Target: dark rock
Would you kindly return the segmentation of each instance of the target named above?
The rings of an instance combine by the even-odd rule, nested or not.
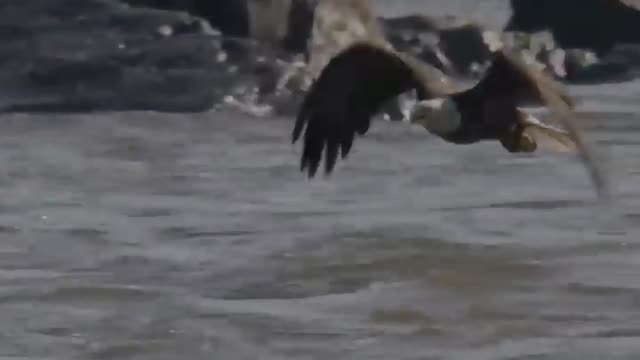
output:
[[[317,0],[171,0],[121,0],[135,7],[144,7],[177,11],[184,11],[207,20],[213,28],[217,29],[227,37],[252,38],[271,43],[293,52],[305,53],[307,40],[310,36],[315,4]],[[234,43],[224,41],[225,48],[233,47]]]
[[[640,47],[618,45],[605,56],[601,57],[589,50],[581,49],[560,49],[553,35],[548,31],[542,31],[529,33],[521,32],[507,32],[501,33],[486,30],[474,24],[438,20],[419,15],[409,16],[383,20],[385,31],[392,44],[399,50],[410,53],[435,66],[446,73],[474,77],[481,76],[489,62],[493,51],[501,47],[505,47],[519,53],[530,65],[538,67],[560,80],[576,84],[588,84],[626,81],[634,78],[637,72],[633,70],[633,64],[640,64]]]
[[[305,0],[293,0],[288,18],[288,25],[286,35],[283,40],[283,46],[286,50],[298,53],[302,53],[308,56],[307,45],[308,41],[311,36],[312,29],[314,18],[315,3]]]
[[[575,84],[597,84],[629,81],[634,79],[638,75],[636,70],[631,66],[629,66],[629,58],[625,55],[623,50],[617,54],[615,48],[609,52],[607,56],[600,58],[594,53],[586,50],[572,49],[565,51],[565,57],[566,81]]]
[[[124,2],[136,7],[143,7],[176,11],[182,11],[199,16],[205,19],[214,27],[226,35],[233,36],[245,37],[249,35],[249,15],[246,1],[218,0],[124,0]]]
[[[30,89],[28,98],[37,99],[35,103],[44,106],[33,106],[34,111],[39,107],[45,109],[55,107],[63,109],[63,104],[77,111],[84,107],[84,111],[115,110],[200,111],[209,108],[223,95],[217,85],[223,78],[211,60],[217,53],[217,49],[201,39],[184,37],[174,40],[182,44],[182,49],[167,47],[162,40],[152,40],[136,46],[132,44],[119,50],[87,54],[80,59],[68,53],[57,53],[51,57],[46,54],[33,54],[23,74],[23,88]],[[34,103],[26,100],[19,108],[26,109],[25,104]]]
[[[0,29],[8,30],[0,33],[0,112],[76,112],[142,110],[181,112],[203,111],[214,108],[232,96],[250,108],[256,103],[273,101],[279,109],[289,110],[301,100],[303,71],[292,70],[292,64],[296,63],[294,56],[282,49],[245,38],[231,37],[224,39],[233,45],[233,51],[225,51],[222,46],[223,39],[220,33],[212,30],[205,21],[188,13],[140,7],[133,7],[109,0],[82,0],[77,8],[78,0],[24,0],[19,3],[0,0]]]
[[[482,65],[490,60],[492,52],[489,47],[484,38],[482,28],[473,24],[467,24],[457,27],[447,28],[440,30],[439,34],[440,38],[440,45],[445,55],[451,62],[459,73],[470,73],[474,70],[473,65]]]
[[[382,19],[386,36],[396,49],[410,53],[428,63],[447,73],[472,74],[472,70],[488,61],[491,56],[492,51],[484,36],[484,29],[472,23],[461,23],[452,19],[441,19],[437,20],[423,15],[410,15],[401,17]]]
[[[23,0],[18,7],[15,2],[0,2],[0,28],[12,30],[1,34],[0,54],[7,55],[2,61],[0,101],[0,111],[71,111],[123,110],[200,111],[211,107],[224,95],[227,85],[233,83],[233,78],[227,71],[227,65],[215,62],[220,52],[220,37],[200,30],[179,34],[172,30],[177,24],[196,24],[198,19],[186,14],[150,9],[133,9],[111,1],[91,0],[59,0],[43,2],[38,0]],[[160,26],[170,26],[172,31],[164,36],[157,36]]]
[[[382,18],[381,21],[386,37],[395,49],[412,55],[434,66],[443,71],[450,72],[454,70],[450,60],[446,57],[439,46],[440,43],[439,30],[436,23],[430,18],[422,15],[407,15],[407,16],[388,18]]]
[[[613,48],[616,44],[625,43],[640,43],[640,12],[634,2],[630,0],[625,2],[618,0],[511,0],[512,15],[504,30],[510,31],[533,32],[548,30],[552,33],[559,46],[566,49],[577,48],[595,51],[598,55],[602,55]]]
[[[505,47],[518,51],[536,66],[542,67],[545,71],[559,80],[574,84],[595,84],[627,81],[635,78],[637,71],[634,70],[635,64],[640,64],[640,47],[635,45],[617,45],[604,56],[599,56],[593,51],[586,49],[565,49],[558,47],[552,34],[547,31],[535,33],[506,32],[501,35],[501,39]]]

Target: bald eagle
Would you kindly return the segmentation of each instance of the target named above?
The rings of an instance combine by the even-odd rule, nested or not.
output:
[[[541,145],[557,150],[578,151],[589,168],[592,179],[600,190],[604,185],[603,175],[594,165],[594,159],[570,115],[576,103],[559,84],[504,50],[495,51],[492,62],[482,78],[473,85],[458,84],[438,70],[407,55],[371,42],[361,42],[352,45],[338,54],[326,65],[306,95],[298,114],[292,134],[293,144],[300,138],[304,128],[304,142],[300,165],[301,172],[307,170],[309,178],[315,176],[324,153],[324,168],[327,175],[332,172],[339,156],[344,159],[349,154],[356,134],[363,135],[369,130],[371,120],[385,101],[411,90],[415,90],[418,100],[411,113],[410,120],[448,142],[456,144],[472,144],[481,141],[499,141],[508,152],[533,152]],[[520,108],[548,106],[553,118],[563,124],[564,130],[545,124]]]

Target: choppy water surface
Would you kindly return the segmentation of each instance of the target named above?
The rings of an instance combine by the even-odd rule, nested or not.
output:
[[[15,115],[2,117],[1,149],[0,329],[1,355],[30,358],[165,359],[289,359],[333,357],[367,359],[574,359],[633,359],[640,349],[639,225],[640,205],[637,178],[640,167],[637,116],[607,112],[586,116],[589,133],[615,161],[620,198],[616,207],[621,214],[611,220],[600,212],[583,169],[571,156],[512,156],[493,143],[468,148],[449,145],[416,129],[380,121],[370,136],[357,142],[356,152],[331,178],[308,181],[297,169],[299,149],[288,144],[291,119],[254,119],[223,112],[183,116],[147,112],[62,116]],[[613,89],[577,89],[585,98],[584,108],[596,108],[618,100],[630,106],[629,91],[617,97]],[[605,93],[605,103],[594,102],[596,93]]]
[[[378,122],[366,138],[359,139],[349,160],[340,163],[333,177],[308,180],[297,168],[300,148],[290,145],[291,118],[251,118],[232,113],[172,114],[141,112],[62,115],[1,115],[0,145],[0,357],[10,359],[592,359],[636,359],[640,349],[640,123],[640,82],[605,86],[574,87],[588,134],[610,161],[617,197],[613,210],[598,207],[584,168],[572,156],[548,154],[514,156],[493,143],[456,147],[407,125]]]

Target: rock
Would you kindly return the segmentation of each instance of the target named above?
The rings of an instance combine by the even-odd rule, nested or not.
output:
[[[640,54],[638,46],[616,46],[619,50],[610,50],[607,55],[601,57],[593,51],[585,49],[565,49],[558,47],[552,34],[548,31],[542,31],[537,33],[508,32],[502,33],[502,41],[507,48],[515,49],[527,57],[530,63],[541,68],[551,75],[562,81],[573,84],[595,84],[626,81],[631,80],[635,75],[633,64],[639,64],[640,58],[636,54]]]
[[[311,36],[311,31],[313,23],[315,9],[318,0],[294,0],[291,5],[288,18],[288,28],[285,36],[282,42],[284,49],[298,53],[308,54],[307,49],[308,42]]]
[[[492,50],[489,43],[485,40],[485,30],[479,26],[474,24],[466,24],[461,26],[441,29],[439,32],[440,40],[440,46],[446,56],[454,66],[457,72],[473,74],[478,67],[483,67],[487,61],[491,59]]]
[[[0,111],[97,111],[116,110],[203,111],[223,104],[255,114],[295,114],[308,86],[331,58],[341,50],[359,40],[371,41],[411,53],[451,74],[477,77],[484,71],[493,51],[503,46],[519,51],[530,64],[544,68],[558,78],[573,83],[595,83],[605,81],[623,81],[637,75],[628,63],[640,61],[640,47],[616,45],[603,55],[587,49],[561,49],[551,32],[492,32],[472,23],[450,18],[435,19],[420,15],[386,19],[378,18],[367,0],[322,0],[316,7],[315,0],[246,0],[228,8],[229,19],[242,13],[238,4],[245,3],[246,28],[221,26],[229,37],[212,28],[207,20],[184,11],[172,11],[144,6],[184,9],[191,6],[202,15],[208,14],[195,1],[130,0],[139,4],[133,7],[111,0],[23,0],[19,3],[0,0],[0,87]],[[403,119],[402,96],[384,105],[383,110],[393,120]],[[227,6],[226,1],[207,1],[210,6]],[[260,20],[253,14],[264,14]]]
[[[182,13],[151,9],[131,8],[107,0],[53,0],[45,2],[37,0],[24,0],[18,5],[11,1],[0,2],[0,28],[11,30],[0,34],[0,53],[2,57],[0,103],[0,111],[89,111],[122,110],[199,111],[208,109],[225,96],[229,88],[235,86],[237,76],[227,70],[234,65],[217,61],[222,51],[220,34],[206,30],[198,18]]]
[[[293,52],[306,53],[306,42],[310,35],[314,10],[317,0],[191,0],[187,1],[179,0],[121,0],[133,6],[186,12],[206,19],[212,27],[217,29],[227,37],[251,38],[269,43]],[[233,46],[232,42],[224,45]]]
[[[401,17],[383,19],[385,33],[395,48],[402,51],[408,52],[447,73],[474,74],[489,60],[493,51],[491,42],[483,28],[473,23],[463,22],[453,18],[436,19],[423,15],[409,15]]]
[[[628,65],[628,58],[618,58],[614,55],[600,58],[592,51],[577,49],[565,50],[565,66],[566,72],[565,81],[575,84],[596,84],[628,81],[634,79],[637,75],[633,68]],[[609,53],[615,52],[613,48]]]
[[[436,67],[441,70],[449,73],[456,71],[450,59],[445,55],[440,46],[440,39],[438,25],[432,18],[422,15],[408,15],[403,17],[385,18],[381,19],[386,37],[397,50],[408,53]]]
[[[549,29],[559,46],[566,49],[585,49],[593,51],[600,56],[613,48],[616,44],[625,43],[640,43],[640,2],[635,0],[511,0],[512,15],[504,30],[508,31],[535,32]]]
[[[205,19],[215,28],[227,35],[245,37],[249,35],[249,16],[248,7],[246,1],[212,0],[123,0],[123,2],[135,7],[142,7],[166,10],[187,12]]]
[[[221,72],[214,68],[211,60],[218,50],[208,39],[184,36],[179,38],[172,38],[176,46],[169,47],[165,40],[132,41],[122,48],[103,49],[99,52],[88,52],[79,58],[68,52],[47,53],[43,52],[33,53],[28,58],[28,66],[18,75],[23,79],[22,86],[29,91],[25,101],[19,100],[20,106],[5,107],[5,110],[56,111],[67,109],[75,111],[129,110],[184,111],[201,111],[210,108],[223,94],[211,84],[219,84],[224,79]]]

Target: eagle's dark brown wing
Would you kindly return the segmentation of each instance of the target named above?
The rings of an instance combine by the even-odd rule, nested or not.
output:
[[[305,126],[303,151],[300,165],[302,170],[307,170],[310,177],[315,175],[324,151],[326,174],[332,171],[340,151],[342,158],[346,157],[350,150],[356,133],[362,135],[369,129],[371,118],[385,101],[411,89],[423,92],[421,83],[412,66],[405,62],[403,58],[394,52],[371,43],[359,43],[349,47],[337,55],[328,63],[312,86],[305,98],[298,114],[292,136],[293,143],[298,140]]]
[[[516,106],[545,106],[549,111],[549,115],[545,120],[549,122],[559,122],[566,130],[564,141],[569,140],[573,142],[580,158],[587,169],[598,194],[602,199],[610,196],[606,174],[595,154],[594,149],[585,141],[573,110],[575,103],[569,94],[563,89],[561,85],[540,71],[526,64],[517,56],[502,50],[497,52],[494,61],[480,82],[467,92],[483,97],[488,100],[493,97],[498,98],[510,98]],[[540,131],[536,135],[540,137],[549,136],[551,134]],[[558,141],[549,137],[548,141]],[[540,142],[546,139],[538,138]]]
[[[562,102],[564,106],[572,109],[575,105],[574,100],[560,84],[537,69],[528,65],[516,55],[510,53],[505,50],[500,50],[495,53],[492,63],[482,78],[471,91],[485,97],[508,98],[512,99],[516,106],[547,106],[554,105],[549,101],[550,96]]]

